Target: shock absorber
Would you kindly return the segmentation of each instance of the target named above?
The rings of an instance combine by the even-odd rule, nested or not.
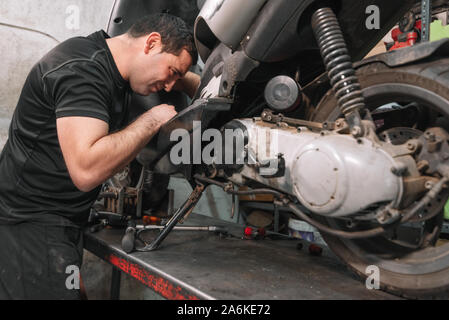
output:
[[[338,101],[338,105],[341,112],[345,117],[351,130],[351,134],[356,137],[363,136],[363,131],[362,120],[360,115],[360,111],[365,109],[365,103],[360,84],[357,77],[337,18],[331,8],[320,8],[312,15],[312,27],[320,49],[333,89]]]

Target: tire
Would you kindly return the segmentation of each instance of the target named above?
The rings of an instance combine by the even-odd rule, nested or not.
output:
[[[431,246],[424,249],[419,249],[414,252],[405,251],[391,253],[396,247],[387,243],[385,238],[381,239],[377,238],[360,240],[346,240],[326,234],[322,234],[330,249],[346,263],[348,267],[363,279],[367,278],[367,266],[374,265],[379,267],[381,289],[394,294],[408,298],[447,298],[449,294],[449,243],[438,247]],[[355,68],[365,97],[368,108],[372,109],[380,106],[389,100],[399,97],[406,97],[411,100],[415,100],[422,106],[438,112],[447,120],[449,119],[449,58],[439,59],[434,58],[421,62],[394,68],[389,67],[382,63],[376,62]],[[340,115],[334,95],[330,90],[323,98],[312,116],[311,120],[320,122],[336,120]],[[326,223],[334,227],[338,227],[332,219],[323,218]],[[439,217],[440,224],[443,220],[442,211]]]

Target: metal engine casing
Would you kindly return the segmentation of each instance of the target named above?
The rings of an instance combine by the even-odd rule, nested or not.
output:
[[[238,121],[246,128],[248,140],[247,152],[260,163],[272,162],[280,153],[285,162],[285,174],[279,178],[260,175],[260,164],[246,164],[240,174],[245,177],[295,196],[301,203],[305,207],[314,213],[331,217],[339,217],[351,215],[371,206],[383,203],[390,203],[394,206],[399,205],[403,192],[403,185],[402,178],[393,174],[391,169],[397,165],[392,156],[371,141],[365,138],[355,139],[351,136],[329,132],[324,134],[316,133],[303,127],[299,133],[297,128],[287,126],[283,127],[256,120],[245,119]]]

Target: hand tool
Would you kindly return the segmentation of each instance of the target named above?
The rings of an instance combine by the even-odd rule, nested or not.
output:
[[[138,240],[145,244],[145,248],[135,250],[138,251],[148,251],[146,248],[148,246],[145,241],[140,238],[141,233],[147,231],[156,230],[163,231],[167,226],[149,225],[130,225],[126,230],[123,238],[122,239],[122,249],[127,253],[132,252],[135,248],[135,241]],[[173,226],[172,230],[197,231],[203,231],[214,232],[222,234],[227,234],[227,229],[223,227],[219,226]]]
[[[245,238],[250,239],[259,237],[262,238],[266,236],[277,236],[282,237],[288,239],[297,239],[288,235],[276,232],[265,230],[267,229],[262,228],[258,228],[250,227],[249,226],[244,229],[244,234]]]

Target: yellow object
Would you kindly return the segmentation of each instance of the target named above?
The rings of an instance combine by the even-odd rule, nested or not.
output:
[[[449,38],[449,25],[445,26],[442,25],[442,21],[440,20],[435,20],[431,25],[430,37],[430,41],[435,41],[440,40],[445,38]]]

